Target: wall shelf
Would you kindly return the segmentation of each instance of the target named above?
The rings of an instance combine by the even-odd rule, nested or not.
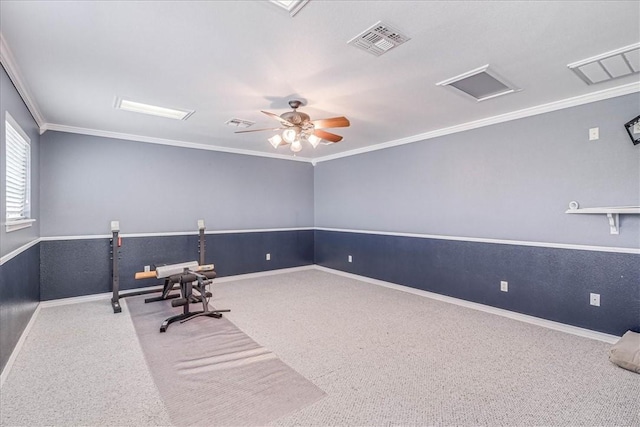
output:
[[[570,214],[605,214],[608,218],[610,229],[610,234],[619,234],[619,214],[640,214],[640,206],[629,206],[607,207],[578,208],[577,202],[571,202],[570,209],[566,210],[565,213]]]

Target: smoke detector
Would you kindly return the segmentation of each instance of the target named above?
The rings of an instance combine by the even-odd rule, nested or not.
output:
[[[438,86],[448,87],[459,93],[478,101],[478,102],[519,91],[521,90],[499,75],[487,65],[483,66],[435,84]]]
[[[378,22],[358,35],[346,43],[366,51],[376,56],[379,56],[396,47],[410,40],[410,38],[382,21]]]

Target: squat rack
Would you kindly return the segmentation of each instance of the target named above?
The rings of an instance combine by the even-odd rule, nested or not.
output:
[[[120,249],[122,245],[122,239],[118,232],[120,232],[119,221],[111,221],[111,228],[112,236],[110,240],[111,279],[112,283],[112,294],[111,303],[114,313],[121,313],[120,298],[163,292],[164,286],[159,286],[158,288],[135,291],[123,292],[120,291],[119,271]],[[206,243],[205,236],[205,227],[204,220],[198,220],[199,238],[198,246],[199,260],[200,265],[205,265],[205,247]]]

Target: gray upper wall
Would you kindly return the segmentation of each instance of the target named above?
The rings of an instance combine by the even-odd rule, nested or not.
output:
[[[204,219],[208,230],[222,230],[309,227],[313,227],[313,166],[308,163],[185,148],[58,132],[49,131],[42,135],[41,187],[42,237],[57,236],[110,234],[110,220],[119,220],[122,233],[197,231],[197,219]]]
[[[40,136],[38,126],[7,74],[4,68],[0,70],[0,150],[1,154],[0,160],[0,256],[4,256],[16,249],[40,237],[39,230],[40,225],[39,200],[39,144]],[[5,123],[7,111],[20,126],[30,139],[31,155],[31,217],[38,220],[30,227],[7,233],[5,225],[6,213],[6,170],[6,134]]]
[[[564,213],[570,201],[578,201],[581,207],[640,205],[640,146],[634,146],[626,133],[623,124],[640,114],[640,95],[636,93],[625,96],[396,147],[319,163],[315,169],[315,226],[320,227],[558,243],[640,248],[640,215],[621,215],[620,235],[610,235],[606,215],[569,215]],[[600,127],[600,140],[588,141],[588,130],[593,127]]]

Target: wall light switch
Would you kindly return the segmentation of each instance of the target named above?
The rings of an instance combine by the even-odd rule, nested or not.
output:
[[[352,263],[352,256],[350,255],[348,255],[348,262],[351,263]]]
[[[593,128],[590,128],[589,131],[589,140],[591,141],[600,139],[599,138],[599,128],[597,127]]]
[[[267,253],[266,256],[266,260],[269,261],[270,261],[271,258],[270,253]]]

